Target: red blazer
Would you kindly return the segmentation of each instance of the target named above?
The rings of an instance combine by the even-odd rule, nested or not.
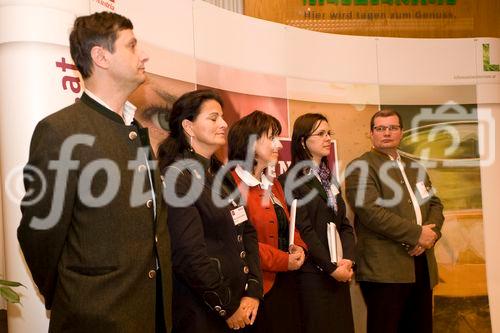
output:
[[[248,187],[233,170],[232,175],[242,194],[246,196],[246,205],[248,217],[250,221],[257,231],[260,262],[263,274],[264,295],[268,292],[273,285],[275,278],[277,272],[283,272],[288,271],[288,253],[278,249],[278,224],[276,214],[268,193],[259,186]],[[281,202],[284,206],[284,212],[289,220],[289,214],[283,190],[277,179],[273,180],[272,192]],[[306,250],[305,242],[301,238],[299,232],[295,229],[294,243]]]

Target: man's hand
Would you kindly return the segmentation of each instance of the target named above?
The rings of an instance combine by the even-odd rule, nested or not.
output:
[[[419,245],[416,245],[414,248],[407,252],[411,256],[418,256],[425,252],[426,249],[423,247]]]
[[[434,244],[437,239],[437,234],[431,229],[435,227],[435,224],[431,224],[427,225],[423,225],[422,228],[421,234],[418,241],[418,245],[424,248],[424,249],[428,249],[432,248]]]

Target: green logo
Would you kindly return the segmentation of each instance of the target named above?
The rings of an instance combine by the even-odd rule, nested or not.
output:
[[[376,5],[382,4],[393,5],[421,5],[436,4],[441,5],[445,4],[450,5],[456,5],[457,0],[303,0],[303,5],[311,5],[309,6],[318,5],[330,4],[341,5],[352,5],[352,4],[361,6]]]
[[[486,71],[500,71],[500,64],[491,64],[490,62],[490,58],[489,54],[490,44],[482,44],[483,50],[483,70]]]

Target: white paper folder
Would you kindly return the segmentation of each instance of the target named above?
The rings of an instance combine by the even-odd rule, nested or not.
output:
[[[330,255],[332,263],[338,263],[343,257],[342,243],[341,242],[340,236],[337,230],[335,223],[331,222],[327,224],[327,237]]]
[[[296,222],[295,224],[296,219],[297,199],[294,199],[292,202],[290,210],[290,214],[289,233],[289,246],[290,246],[295,243],[294,242],[295,228]]]

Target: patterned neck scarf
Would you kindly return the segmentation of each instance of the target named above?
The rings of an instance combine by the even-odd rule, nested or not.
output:
[[[320,180],[321,184],[325,191],[327,195],[327,202],[328,206],[333,208],[336,213],[337,211],[337,203],[331,189],[332,184],[331,180],[331,171],[326,165],[322,164],[318,167],[314,167],[313,170],[314,174],[318,176]]]

